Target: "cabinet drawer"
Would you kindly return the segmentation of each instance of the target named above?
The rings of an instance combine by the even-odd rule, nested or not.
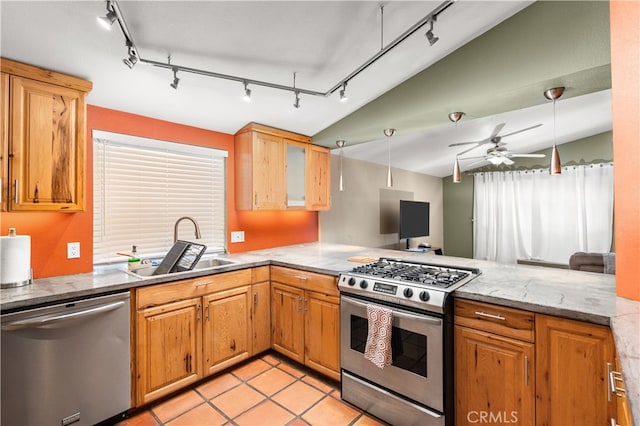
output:
[[[260,282],[269,281],[270,279],[270,267],[268,266],[265,266],[261,267],[257,267],[252,269],[252,283],[256,283]]]
[[[330,295],[339,296],[336,277],[310,272],[295,269],[276,266],[271,266],[271,281],[274,281],[290,285],[301,289],[314,291]]]
[[[251,282],[251,269],[240,270],[200,277],[150,286],[137,289],[137,309],[141,309],[162,304],[204,295],[210,293],[250,284]]]
[[[489,332],[530,342],[534,342],[534,314],[526,311],[486,303],[455,299],[455,324]]]

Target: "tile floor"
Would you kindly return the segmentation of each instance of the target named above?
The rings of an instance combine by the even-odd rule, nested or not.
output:
[[[339,384],[313,372],[304,367],[273,352],[269,352],[231,370],[219,373],[210,380],[196,385],[169,399],[159,402],[121,422],[117,426],[197,425],[278,426],[335,426],[383,426],[383,423],[340,399]]]

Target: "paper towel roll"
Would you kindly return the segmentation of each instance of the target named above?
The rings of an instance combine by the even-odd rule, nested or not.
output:
[[[21,285],[29,283],[31,278],[30,255],[31,257],[30,240],[30,236],[2,236],[0,239],[0,282],[1,286]]]

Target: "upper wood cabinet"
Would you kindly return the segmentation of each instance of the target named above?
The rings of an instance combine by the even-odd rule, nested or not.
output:
[[[92,82],[8,60],[3,58],[1,62],[2,78],[2,164],[3,207],[7,210],[18,211],[84,211],[85,204],[86,95],[92,88]]]
[[[8,159],[9,121],[9,75],[4,73],[0,73],[0,91],[1,95],[0,104],[0,186],[0,211],[7,211],[8,185],[8,170],[7,163]]]
[[[330,151],[326,148],[312,145],[309,137],[269,127],[254,123],[250,123],[235,134],[235,186],[236,208],[240,210],[282,210],[291,209],[324,210],[330,208]]]

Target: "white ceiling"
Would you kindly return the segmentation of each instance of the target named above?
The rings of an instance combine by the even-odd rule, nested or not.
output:
[[[0,1],[1,27],[0,52],[2,56],[92,80],[94,87],[87,100],[91,104],[232,134],[249,122],[254,121],[312,136],[337,122],[529,5],[532,1],[458,1],[439,16],[434,31],[441,40],[430,48],[425,38],[426,27],[418,31],[380,60],[350,81],[348,87],[349,102],[339,103],[337,92],[327,98],[301,95],[300,109],[294,109],[294,93],[254,86],[250,104],[242,101],[243,88],[240,83],[181,72],[178,91],[169,86],[173,76],[170,70],[139,63],[131,70],[121,63],[126,54],[123,37],[116,24],[109,33],[97,25],[96,16],[105,14],[105,3],[101,1]],[[120,5],[141,57],[165,63],[169,54],[173,64],[290,86],[295,71],[297,87],[323,92],[328,90],[440,4],[432,1],[384,1],[384,40],[381,44],[380,1],[192,1],[119,1]],[[550,109],[542,105],[524,110],[473,119],[469,116],[457,126],[435,126],[404,134],[401,128],[393,139],[392,162],[393,166],[437,176],[448,176],[456,150],[446,146],[454,141],[480,140],[488,136],[497,124],[506,123],[503,134],[543,122],[540,128],[505,139],[510,149],[519,152],[543,149],[551,144],[553,135],[549,131]],[[606,91],[558,102],[558,142],[571,137],[572,123],[590,124],[587,128],[581,125],[578,133],[588,135],[611,129],[610,93]],[[369,143],[345,148],[345,155],[386,164],[386,142],[382,138]]]

